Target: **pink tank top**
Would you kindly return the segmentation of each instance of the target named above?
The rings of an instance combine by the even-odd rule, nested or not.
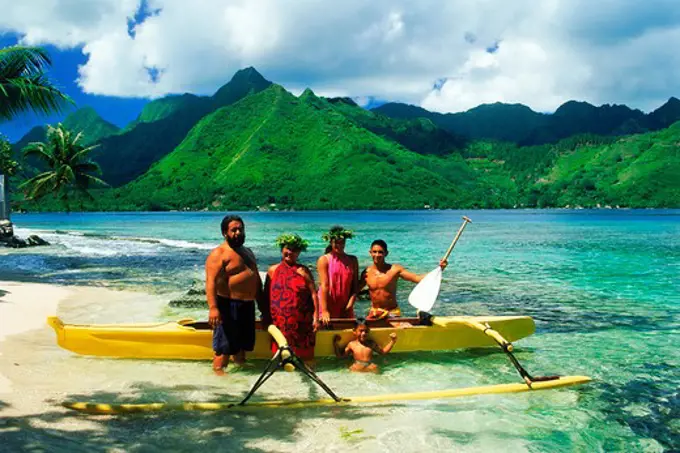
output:
[[[345,308],[349,300],[352,290],[354,275],[352,267],[352,261],[348,255],[339,256],[332,253],[326,254],[328,262],[329,293],[327,300],[327,307],[331,318],[354,318],[354,313],[353,309],[346,311]],[[319,288],[319,299],[321,296],[321,288]]]

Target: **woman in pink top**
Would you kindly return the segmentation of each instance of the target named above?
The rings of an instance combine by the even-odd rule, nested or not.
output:
[[[354,236],[352,231],[346,230],[340,226],[334,226],[321,237],[330,243],[326,254],[320,257],[317,263],[317,267],[320,284],[319,291],[320,321],[327,325],[331,318],[355,318],[353,307],[357,297],[358,279],[358,259],[352,255],[348,255],[344,253],[346,239],[350,239]]]

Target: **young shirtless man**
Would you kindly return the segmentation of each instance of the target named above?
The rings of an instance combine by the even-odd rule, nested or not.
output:
[[[268,311],[263,303],[261,279],[257,268],[255,256],[251,250],[243,246],[246,236],[243,220],[237,216],[226,216],[221,223],[221,232],[226,241],[210,252],[205,264],[206,278],[206,293],[209,310],[209,323],[213,331],[213,348],[214,352],[213,369],[217,375],[223,375],[230,355],[234,356],[234,363],[244,364],[246,351],[253,351],[255,342],[255,301],[257,300],[264,321],[268,318]]]
[[[367,285],[372,303],[366,319],[373,320],[401,316],[401,312],[396,298],[398,281],[400,278],[414,283],[420,282],[427,274],[419,275],[409,271],[399,264],[390,264],[385,261],[389,252],[385,241],[379,239],[372,242],[369,252],[374,264],[364,269],[359,283],[360,289]],[[441,260],[439,264],[443,271],[448,264],[446,260]]]
[[[353,332],[355,338],[347,344],[344,349],[339,345],[340,335],[334,336],[334,345],[336,356],[341,357],[352,354],[354,362],[350,367],[350,371],[359,372],[378,372],[378,367],[373,361],[373,353],[386,354],[390,352],[396,342],[397,337],[396,333],[391,333],[389,342],[383,347],[378,346],[374,341],[369,339],[369,329],[364,320],[358,319]]]

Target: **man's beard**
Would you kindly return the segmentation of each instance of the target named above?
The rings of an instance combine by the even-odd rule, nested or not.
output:
[[[244,244],[245,240],[245,235],[241,235],[241,236],[233,238],[231,238],[227,236],[226,239],[227,242],[232,249],[240,248]]]

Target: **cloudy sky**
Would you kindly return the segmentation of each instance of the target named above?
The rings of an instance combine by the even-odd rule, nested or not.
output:
[[[267,78],[297,94],[309,86],[319,95],[350,96],[363,103],[389,100],[413,103],[438,112],[461,112],[484,102],[522,103],[538,111],[550,112],[569,99],[584,100],[595,104],[618,103],[648,111],[658,107],[671,96],[680,96],[680,8],[676,0],[227,0],[75,0],[0,0],[0,45],[22,44],[47,46],[54,58],[53,79],[80,104],[94,106],[104,118],[121,125],[133,119],[147,100],[171,93],[211,94],[241,68],[253,65]],[[45,121],[28,115],[10,123],[0,124],[0,131],[14,139],[32,125]]]

